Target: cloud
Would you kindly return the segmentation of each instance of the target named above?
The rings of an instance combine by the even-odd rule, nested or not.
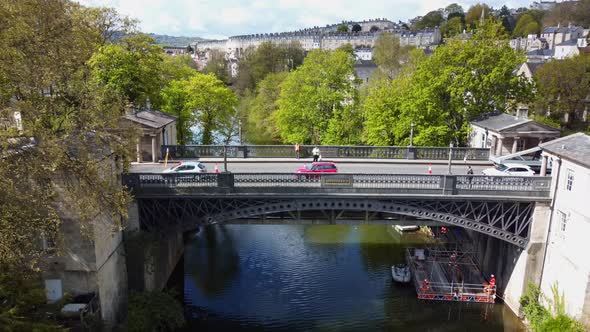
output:
[[[373,0],[366,2],[354,0],[189,0],[79,0],[85,6],[106,6],[115,8],[122,14],[138,19],[142,31],[162,34],[205,37],[209,38],[244,34],[287,31],[316,26],[337,23],[343,20],[359,20],[375,18],[387,18],[396,22],[400,20],[405,21],[419,15],[424,15],[430,11],[445,7],[455,1],[435,0],[422,1],[408,0]],[[509,7],[528,7],[531,1],[519,0],[511,0],[505,4]],[[481,2],[473,0],[457,1],[466,11],[470,6]],[[485,2],[496,8],[500,7],[505,3],[498,0]]]

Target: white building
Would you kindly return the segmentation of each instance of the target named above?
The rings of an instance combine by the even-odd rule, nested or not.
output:
[[[590,258],[588,254],[590,250],[590,191],[590,136],[580,133],[572,135],[541,144],[544,156],[543,161],[545,165],[550,157],[553,161],[552,179],[552,208],[549,226],[548,240],[543,267],[541,290],[547,295],[552,295],[551,289],[552,285],[558,285],[560,293],[564,295],[566,313],[582,321],[586,328],[590,328]]]
[[[369,48],[359,48],[354,50],[354,54],[356,59],[359,60],[363,60],[368,61],[372,60],[373,53],[373,49]]]
[[[538,146],[540,143],[557,138],[560,134],[559,130],[535,121],[527,119],[528,110],[523,108],[517,111],[517,116],[510,115],[500,112],[493,112],[485,114],[478,118],[470,122],[471,126],[471,130],[469,140],[469,146],[475,148],[490,148],[493,156],[501,156],[511,154]]]

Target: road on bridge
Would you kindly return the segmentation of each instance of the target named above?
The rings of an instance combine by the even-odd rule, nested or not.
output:
[[[356,160],[354,162],[344,160],[340,161],[335,161],[339,173],[391,174],[428,174],[429,163],[417,163],[414,161],[403,161],[376,163],[369,161],[364,162]],[[228,171],[235,173],[295,173],[298,167],[302,167],[308,160],[296,160],[292,159],[288,160],[280,159],[275,160],[265,159],[258,162],[244,162],[234,161],[228,162]],[[169,163],[167,167],[162,163],[158,164],[148,163],[139,164],[133,163],[131,170],[132,173],[158,173],[167,168],[178,165],[178,163]],[[467,165],[462,161],[455,161],[452,166],[452,173],[456,175],[463,175],[467,173]],[[438,163],[432,163],[432,174],[447,174],[448,168],[448,164],[441,164],[439,160]],[[471,165],[475,175],[479,175],[483,169],[491,167],[491,162],[488,166],[480,162]],[[201,160],[206,166],[208,172],[214,172],[215,161]],[[219,172],[225,171],[223,161],[217,161]]]

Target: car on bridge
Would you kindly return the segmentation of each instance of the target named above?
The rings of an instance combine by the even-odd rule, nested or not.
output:
[[[492,176],[532,176],[536,173],[529,166],[521,164],[499,164],[494,167],[485,169],[482,172],[482,174]]]
[[[314,162],[310,164],[306,164],[304,167],[297,169],[298,178],[319,178],[321,174],[328,173],[337,173],[337,168],[334,162],[324,161],[326,162]]]
[[[206,167],[202,162],[196,162],[189,161],[183,162],[181,164],[164,170],[162,173],[167,174],[186,174],[205,173],[207,172]]]

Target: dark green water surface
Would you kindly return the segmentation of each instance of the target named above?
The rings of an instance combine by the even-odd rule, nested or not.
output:
[[[404,248],[424,245],[427,239],[418,233],[399,235],[391,226],[291,225],[214,225],[188,236],[184,258],[177,271],[176,286],[182,289],[188,324],[184,331],[478,331],[524,331],[524,327],[510,310],[502,304],[493,305],[418,301],[413,286],[396,284],[392,279],[390,269],[392,264],[403,262]]]

